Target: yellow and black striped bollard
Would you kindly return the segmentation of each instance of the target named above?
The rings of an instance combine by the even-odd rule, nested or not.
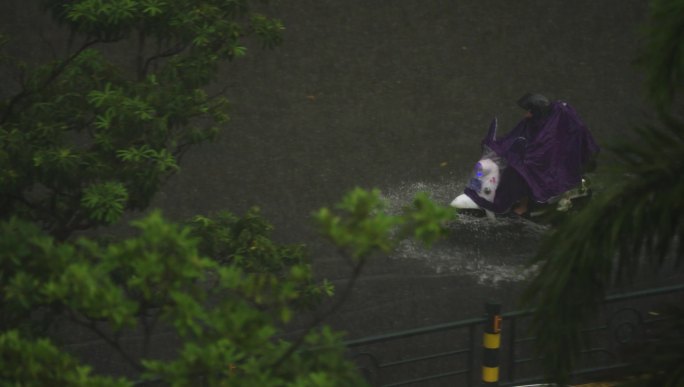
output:
[[[486,312],[487,320],[485,324],[483,339],[483,348],[482,381],[484,386],[494,386],[498,385],[499,379],[499,350],[501,341],[500,337],[501,333],[501,305],[494,303],[486,303]]]

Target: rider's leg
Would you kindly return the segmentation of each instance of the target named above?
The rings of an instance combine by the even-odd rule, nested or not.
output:
[[[528,208],[529,200],[527,196],[523,196],[520,200],[513,208],[513,212],[518,215],[521,216],[528,212]]]

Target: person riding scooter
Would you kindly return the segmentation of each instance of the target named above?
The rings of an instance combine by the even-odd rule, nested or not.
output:
[[[493,121],[487,136],[482,142],[483,157],[476,167],[475,176],[468,184],[462,195],[451,203],[456,207],[462,207],[463,200],[470,201],[478,207],[495,214],[512,213],[521,216],[526,216],[533,205],[547,203],[582,183],[582,176],[592,164],[599,149],[587,127],[572,107],[568,103],[561,101],[551,102],[541,94],[528,93],[518,100],[518,105],[526,111],[525,116],[509,133],[500,138],[496,138],[497,122]],[[495,175],[491,173],[492,168],[483,168],[483,161],[494,162],[497,166]],[[487,181],[481,178],[487,173]]]

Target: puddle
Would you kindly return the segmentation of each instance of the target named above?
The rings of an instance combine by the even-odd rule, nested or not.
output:
[[[392,259],[420,261],[436,274],[451,275],[457,274],[471,276],[481,285],[490,286],[497,286],[505,282],[520,282],[529,278],[536,272],[536,267],[531,267],[527,264],[535,252],[542,235],[548,227],[522,219],[504,218],[493,220],[465,215],[461,215],[449,225],[450,235],[429,249],[416,242],[408,240],[402,242],[392,255]],[[433,200],[446,205],[463,190],[464,182],[439,183],[428,183],[416,182],[399,186],[384,192],[383,196],[389,203],[389,212],[398,212],[409,203],[414,195],[419,192],[427,192]]]

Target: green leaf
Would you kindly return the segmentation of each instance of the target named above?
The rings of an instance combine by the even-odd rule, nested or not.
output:
[[[84,195],[81,201],[82,206],[88,210],[90,218],[94,220],[110,224],[119,219],[125,209],[128,198],[128,192],[121,182],[102,182],[104,183],[94,184],[88,187],[84,191]]]

